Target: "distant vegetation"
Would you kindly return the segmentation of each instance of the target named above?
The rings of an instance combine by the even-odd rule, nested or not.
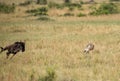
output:
[[[59,4],[52,2],[51,1],[48,5],[49,8],[53,8],[62,9],[66,7],[70,9],[68,10],[71,10],[75,8],[76,7],[77,8],[81,8],[82,5],[79,3],[67,3]]]
[[[15,9],[15,4],[9,5],[8,5],[4,3],[0,3],[0,12],[3,13],[13,13]]]
[[[69,3],[64,5],[67,7],[75,7],[79,8],[83,6],[79,3]]]
[[[116,5],[112,3],[102,3],[98,8],[94,8],[94,10],[89,14],[94,15],[101,15],[114,14],[118,13],[118,9]]]
[[[46,5],[47,4],[47,0],[37,0],[37,4]]]
[[[49,2],[48,5],[49,8],[53,8],[62,9],[64,8],[64,5],[63,4],[59,4],[54,2]]]
[[[41,16],[36,20],[46,21],[53,20],[51,19],[47,16]]]
[[[26,6],[31,4],[33,2],[31,1],[25,1],[25,2],[18,4],[21,6]]]
[[[119,5],[116,5],[116,3],[108,2],[110,3],[102,3],[98,4],[93,0],[92,0],[85,2],[81,1],[83,0],[76,2],[73,3],[71,0],[62,0],[65,2],[61,3],[53,2],[52,1],[48,2],[48,0],[35,0],[37,1],[29,0],[24,1],[26,2],[19,3],[18,7],[19,6],[27,6],[33,4],[31,3],[35,3],[35,5],[39,5],[40,7],[38,8],[34,7],[31,9],[27,9],[26,12],[32,14],[32,16],[38,16],[47,15],[49,16],[48,12],[53,9],[56,9],[63,10],[64,13],[62,14],[57,15],[60,16],[58,15],[65,16],[73,16],[82,17],[88,15],[101,15],[114,14],[119,13]],[[0,12],[5,13],[10,13],[15,11],[15,4],[11,5],[3,4],[5,3],[0,3]],[[90,10],[86,10],[88,9],[83,6],[87,6],[86,5],[88,6],[86,7],[95,6],[91,8],[87,8]],[[64,8],[65,9],[69,10],[66,12],[64,12]],[[89,13],[85,13],[84,11],[89,11]],[[118,0],[109,0],[112,1],[120,1]],[[78,13],[74,12],[76,11],[76,8]],[[93,3],[90,2],[95,2]]]
[[[40,7],[40,8],[29,10],[28,10],[25,12],[30,13],[34,15],[34,16],[38,16],[39,14],[39,16],[43,15],[47,15],[47,13],[48,9],[45,7]]]
[[[71,3],[71,0],[64,0],[64,3]]]
[[[114,14],[119,13],[118,6],[114,3],[103,3],[98,5],[95,1],[93,5],[93,2],[92,4],[88,2],[79,1],[78,3],[72,3],[71,0],[64,0],[64,3],[58,4],[60,3],[50,2],[48,4],[46,0],[45,1],[44,3],[47,4],[48,8],[47,10],[46,8],[41,10],[42,9],[28,10],[27,11],[27,12],[31,12],[34,13],[35,17],[37,15],[50,15],[46,13],[48,12],[47,11],[51,9],[51,8],[62,9],[60,10],[67,8],[69,12],[67,12],[61,15],[60,13],[61,17],[62,15],[65,16],[73,16],[82,17],[88,15],[101,15]],[[84,7],[81,7],[85,5],[88,4],[95,7],[91,8],[88,9],[90,10],[89,14],[87,14],[83,12],[81,13],[82,10],[84,10]],[[79,13],[78,12],[76,16],[74,13],[73,13],[75,9],[78,9]],[[44,0],[37,0],[38,2],[42,2]]]
[[[86,16],[86,14],[80,13],[76,16],[81,17]]]
[[[72,13],[65,13],[64,16],[74,16],[74,14]]]

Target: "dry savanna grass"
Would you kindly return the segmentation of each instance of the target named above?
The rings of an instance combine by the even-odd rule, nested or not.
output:
[[[55,81],[120,81],[120,47],[119,49],[120,43],[120,14],[103,16],[97,16],[75,17],[65,17],[49,16],[50,20],[45,21],[37,20],[36,21],[36,17],[26,17],[29,15],[25,13],[23,13],[26,9],[33,8],[30,6],[24,7],[20,7],[18,6],[14,14],[0,14],[0,46],[5,46],[11,44],[16,41],[22,40],[22,41],[26,40],[26,51],[22,53],[23,52],[19,52],[13,59],[6,59],[6,57],[5,52],[1,53],[0,56],[0,81],[41,81],[40,78],[47,76],[47,72],[45,72],[49,69],[54,71],[56,76],[55,77]],[[84,48],[89,42],[91,42],[95,45],[95,49],[88,54],[84,54],[83,52]],[[54,16],[53,12],[49,12],[53,14]]]
[[[26,40],[26,52],[24,53],[19,53],[11,60],[6,60],[5,52],[1,54],[0,55],[0,74],[1,72],[0,79],[2,81],[30,81],[31,79],[31,75],[34,75],[34,79],[31,80],[36,81],[37,81],[40,76],[46,75],[46,69],[48,68],[52,68],[55,70],[56,76],[56,81],[108,81],[119,81],[120,77],[119,71],[120,71],[119,61],[120,54],[119,56],[120,48],[119,50],[120,40],[120,30],[119,28],[120,24],[120,20],[119,15],[108,15],[110,16],[94,17],[85,17],[81,18],[71,17],[53,17],[53,21],[49,20],[50,21],[29,20],[9,21],[0,23],[0,46],[4,46],[13,43],[14,41],[25,40]],[[88,42],[91,42],[95,44],[95,49],[87,55],[82,52],[84,48]]]

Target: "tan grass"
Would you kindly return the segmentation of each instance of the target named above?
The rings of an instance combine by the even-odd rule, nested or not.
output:
[[[57,17],[55,16],[49,18],[53,19],[53,21],[49,20],[50,21],[43,21],[35,20],[36,18],[35,17],[25,18],[26,14],[21,12],[24,11],[29,8],[25,8],[17,7],[19,8],[16,8],[21,10],[19,14],[17,10],[16,13],[7,15],[5,14],[0,15],[0,46],[5,46],[11,44],[16,41],[22,40],[26,40],[26,51],[23,53],[19,53],[11,60],[6,60],[6,57],[5,52],[0,54],[0,81],[30,81],[31,79],[31,75],[35,75],[32,81],[37,81],[39,77],[42,77],[43,75],[47,75],[46,70],[46,69],[50,68],[54,69],[57,76],[55,81],[119,81],[120,79],[120,73],[119,75],[120,67],[120,54],[119,56],[120,48],[119,50],[120,42],[120,27],[119,29],[120,23],[120,14],[104,16],[94,16],[80,17],[82,18],[76,17]],[[95,44],[95,49],[88,54],[84,54],[83,51],[84,48],[88,42],[91,42]],[[53,16],[52,12],[50,12]],[[31,8],[33,7],[28,7]]]

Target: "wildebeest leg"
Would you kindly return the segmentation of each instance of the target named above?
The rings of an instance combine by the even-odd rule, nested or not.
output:
[[[16,51],[11,58],[9,59],[11,59],[16,55]]]
[[[10,52],[8,52],[6,53],[7,57],[6,56],[7,60],[10,54]]]
[[[11,59],[17,54],[13,54],[13,56],[9,59]]]

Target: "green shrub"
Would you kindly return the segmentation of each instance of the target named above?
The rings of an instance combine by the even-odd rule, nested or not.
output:
[[[53,2],[49,2],[48,5],[49,8],[56,8],[56,6],[57,4]]]
[[[69,10],[72,11],[76,8],[81,9],[82,5],[79,3],[67,3],[69,4],[64,4],[65,7],[68,7]]]
[[[65,5],[66,4],[71,3],[71,0],[64,0]]]
[[[62,9],[64,8],[64,5],[62,4],[58,4],[53,2],[49,2],[48,5],[49,8],[53,8]]]
[[[25,1],[25,2],[18,4],[21,6],[26,6],[31,4],[33,2],[31,1]]]
[[[38,8],[38,12],[35,13],[35,16],[40,15],[47,15],[47,13],[48,9],[45,7],[40,7],[42,8]]]
[[[65,13],[64,16],[74,16],[74,14],[72,13]]]
[[[38,81],[55,81],[56,77],[55,71],[52,69],[48,69],[47,71],[47,75],[43,77],[39,77]]]
[[[81,4],[77,3],[70,3],[66,4],[63,4],[67,7],[78,7],[78,8],[82,6]]]
[[[86,14],[80,13],[76,16],[78,17],[82,17],[87,15]]]
[[[84,4],[84,2],[82,1],[80,1],[80,4]]]
[[[0,12],[3,13],[13,13],[15,10],[15,4],[9,5],[8,5],[4,3],[0,3]]]
[[[45,7],[39,7],[41,8],[30,10],[25,11],[28,13],[31,13],[35,16],[42,15],[47,15],[48,9]]]
[[[116,5],[112,3],[103,3],[103,5],[102,3],[98,9],[97,8],[93,8],[95,9],[91,12],[90,11],[90,15],[102,15],[111,14],[118,13],[118,9]]]
[[[41,16],[36,20],[47,21],[52,20],[47,16]]]
[[[37,11],[37,9],[32,9],[34,10],[28,10],[25,12],[30,13],[36,13]]]
[[[35,79],[35,72],[33,71],[30,76],[30,77],[29,81],[34,81]]]
[[[69,8],[70,11],[73,11],[74,9],[73,5],[72,7],[71,5]]]
[[[64,7],[68,7],[70,11],[71,9],[71,11],[74,10],[75,7],[80,8],[81,8],[82,5],[79,3],[67,3],[63,4],[65,3],[61,4],[58,4],[53,2],[49,2],[48,7],[51,8],[63,9]]]
[[[37,0],[37,4],[46,5],[47,4],[47,0]]]

